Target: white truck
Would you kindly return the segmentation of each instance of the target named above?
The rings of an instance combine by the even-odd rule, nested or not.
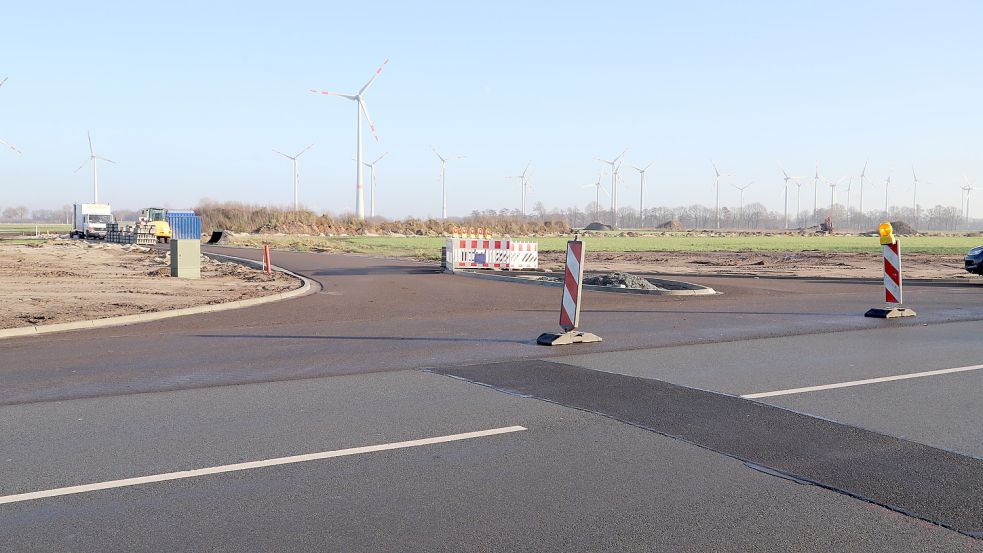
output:
[[[107,224],[114,222],[110,204],[92,204],[74,204],[74,224],[73,229],[69,235],[73,238],[100,238],[105,239],[107,232]]]

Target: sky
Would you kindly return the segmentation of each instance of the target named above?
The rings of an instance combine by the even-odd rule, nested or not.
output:
[[[300,202],[316,211],[352,212],[355,194],[355,102],[311,93],[311,88],[355,93],[386,58],[390,62],[365,96],[380,142],[363,127],[363,147],[367,161],[389,152],[377,167],[377,214],[391,218],[440,216],[440,163],[429,147],[456,158],[447,165],[448,213],[520,207],[518,175],[531,160],[531,205],[540,200],[548,208],[588,205],[602,165],[594,157],[612,158],[628,147],[619,204],[638,206],[640,177],[629,166],[654,163],[648,173],[646,205],[714,204],[712,159],[729,176],[721,185],[721,204],[737,205],[739,194],[732,186],[753,182],[744,199],[782,210],[782,163],[793,176],[811,176],[818,161],[820,174],[835,180],[859,173],[868,158],[865,209],[884,205],[884,179],[891,174],[890,204],[912,206],[912,165],[919,175],[918,204],[959,205],[964,178],[983,188],[979,133],[983,125],[983,2],[743,2],[239,2],[16,2],[3,7],[0,40],[0,100],[0,137],[24,153],[0,150],[0,207],[56,208],[92,198],[92,170],[73,171],[88,157],[87,130],[98,153],[118,163],[99,165],[100,199],[121,208],[193,206],[203,199],[283,206],[292,205],[292,164],[271,149],[294,153],[315,144],[300,160]],[[812,180],[802,187],[804,208],[811,208]],[[829,204],[830,189],[821,183],[820,205]],[[846,186],[839,187],[836,202],[846,203]],[[851,202],[856,207],[859,181],[853,181]]]

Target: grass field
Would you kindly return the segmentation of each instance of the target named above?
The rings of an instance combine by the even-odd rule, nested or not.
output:
[[[667,251],[705,252],[722,251],[773,251],[876,252],[880,250],[877,238],[853,236],[703,236],[681,233],[676,235],[655,235],[632,237],[610,236],[590,236],[583,239],[589,251],[622,252]],[[446,239],[437,237],[326,237],[253,235],[233,237],[232,245],[255,246],[268,244],[275,248],[305,251],[331,251],[374,254],[387,256],[438,259]],[[983,245],[983,237],[968,237],[919,236],[902,238],[904,252],[956,255],[964,254],[973,247]],[[532,237],[515,239],[539,242],[539,251],[563,251],[570,237]]]
[[[43,234],[68,233],[71,229],[71,225],[67,224],[40,224],[36,226],[33,224],[6,224],[0,224],[0,236],[15,236],[34,235],[36,230]]]

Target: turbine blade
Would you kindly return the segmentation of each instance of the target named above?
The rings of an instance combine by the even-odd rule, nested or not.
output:
[[[304,153],[314,146],[314,143],[312,143],[295,155],[294,158],[298,158]]]
[[[378,77],[381,73],[386,65],[389,61],[388,57],[378,68],[375,73],[363,87],[358,91],[357,95],[361,96],[361,95],[367,91],[367,90]]]
[[[90,151],[90,155],[93,156],[95,155],[94,152],[91,137],[91,133],[87,131],[88,140],[89,144]]]
[[[294,158],[276,149],[272,149],[272,151],[285,157],[289,159],[294,159]]]
[[[614,161],[616,162],[622,158],[626,153],[628,150],[628,148],[625,148],[621,153],[620,155],[616,157]]]
[[[373,165],[378,162],[385,157],[388,153],[388,151],[387,151],[376,159],[376,160],[372,162],[373,164]]]
[[[90,162],[92,158],[91,157],[87,159],[74,171],[72,172],[76,173],[82,169],[86,164]]]
[[[379,138],[376,132],[374,124],[367,110],[367,107],[364,101],[359,97],[357,100],[360,108],[365,116],[367,120],[372,134],[376,142],[379,142]]]
[[[869,162],[869,160],[868,158],[865,162],[863,169],[860,175],[860,177],[864,177],[865,176],[865,172]]]
[[[4,77],[1,81],[0,79],[0,87],[2,87],[4,83],[8,80],[8,77]]]
[[[348,94],[322,90],[310,89],[310,92],[317,94],[328,95],[332,95],[341,97],[352,100],[357,100],[357,95],[352,94]]]
[[[436,151],[435,147],[431,146],[431,148],[435,154],[442,162],[442,163],[446,163],[447,160]]]
[[[710,161],[713,168],[715,172],[716,177],[718,177],[718,179],[721,175],[717,167],[713,161],[712,162],[712,158]]]
[[[94,158],[109,162],[115,164],[116,164],[116,162],[110,159],[101,156],[95,155],[97,156],[93,156]]]
[[[2,140],[0,140],[0,144],[1,144],[19,154],[23,153],[17,148],[11,144],[6,142]]]

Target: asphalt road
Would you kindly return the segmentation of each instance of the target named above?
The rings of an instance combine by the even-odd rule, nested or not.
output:
[[[313,295],[264,307],[122,327],[0,342],[0,551],[983,551],[983,541],[973,538],[983,439],[977,402],[982,370],[745,400],[735,396],[983,363],[983,286],[909,286],[906,298],[919,314],[915,320],[881,321],[861,317],[879,296],[877,284],[751,279],[701,279],[725,294],[685,299],[587,293],[582,326],[606,338],[601,344],[553,350],[533,345],[538,333],[556,329],[557,289],[440,275],[424,265],[365,257],[274,252],[274,262],[313,278],[323,289]],[[515,426],[525,431],[5,503],[16,494],[172,472]],[[903,469],[920,476],[899,484]]]

